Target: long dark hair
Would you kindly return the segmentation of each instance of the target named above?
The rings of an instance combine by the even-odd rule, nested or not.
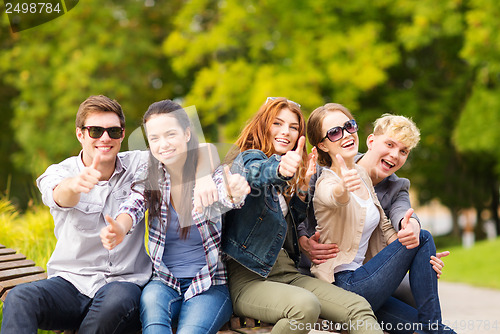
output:
[[[181,238],[184,239],[188,236],[192,220],[192,212],[193,206],[192,199],[195,180],[195,174],[198,161],[198,152],[199,142],[195,133],[192,129],[191,123],[187,114],[181,106],[171,100],[163,100],[151,104],[143,117],[143,123],[144,129],[147,121],[154,115],[166,115],[174,117],[184,131],[191,130],[191,134],[190,139],[187,144],[187,156],[183,167],[182,182],[183,186],[182,193],[182,197],[180,203],[176,203],[177,211],[179,216],[180,226],[185,226],[180,229]],[[143,180],[137,183],[144,183],[145,188],[143,195],[146,201],[146,206],[149,211],[149,227],[151,227],[151,221],[155,218],[160,220],[161,227],[161,216],[162,194],[159,186],[160,180],[164,176],[159,174],[159,163],[150,151],[148,165],[148,176]]]

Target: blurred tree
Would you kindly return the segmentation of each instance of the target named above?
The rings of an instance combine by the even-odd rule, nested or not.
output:
[[[192,84],[186,95],[186,104],[196,104],[202,116],[201,121],[211,140],[232,141],[241,129],[243,124],[256,112],[267,96],[285,96],[302,104],[304,110],[309,111],[327,101],[336,101],[356,110],[358,101],[365,92],[387,81],[386,69],[398,62],[399,52],[392,41],[383,41],[380,36],[384,23],[378,20],[376,4],[368,7],[364,1],[294,1],[286,2],[275,0],[245,1],[227,1],[205,0],[187,2],[174,20],[175,28],[164,43],[164,51],[171,57],[174,70],[181,76],[192,78]]]
[[[474,172],[479,164],[485,172],[491,164],[491,158],[475,155],[471,160],[456,150],[452,141],[452,132],[470,93],[474,70],[459,57],[464,41],[466,5],[461,1],[447,0],[438,3],[434,1],[382,0],[372,1],[368,7],[364,1],[327,1],[283,3],[278,1],[206,1],[187,2],[176,18],[175,29],[165,41],[164,50],[171,57],[174,70],[180,75],[192,78],[193,83],[185,98],[188,102],[200,104],[203,125],[211,129],[212,140],[227,140],[235,137],[243,124],[258,108],[267,96],[286,96],[303,104],[303,109],[307,111],[329,101],[341,102],[354,111],[359,122],[365,125],[361,132],[361,138],[372,129],[369,123],[386,111],[412,116],[422,130],[422,141],[402,174],[410,177],[419,192],[422,204],[438,197],[452,212],[454,217],[455,235],[459,233],[457,216],[461,208],[470,206],[481,207],[491,198],[489,175]],[[221,134],[221,121],[227,125]]]
[[[33,194],[33,180],[30,173],[16,169],[10,158],[12,152],[19,151],[19,145],[13,140],[14,132],[10,125],[14,110],[13,110],[11,102],[18,96],[19,92],[11,85],[4,81],[4,77],[0,75],[0,178],[0,197],[5,196],[10,199],[12,203],[20,207],[25,207],[29,199]],[[0,15],[0,54],[12,48],[14,44],[14,40],[10,33],[9,21],[7,15]],[[0,8],[3,8],[3,4],[0,4]]]
[[[500,140],[500,134],[497,130],[500,126],[500,37],[498,33],[500,26],[498,19],[500,12],[500,3],[489,0],[470,0],[468,3],[469,9],[466,16],[468,27],[464,35],[465,43],[460,55],[475,69],[475,75],[472,79],[473,88],[461,114],[454,132],[454,141],[459,150],[466,154],[475,153],[492,160],[495,166],[492,172],[486,174],[489,178],[489,188],[492,195],[491,206],[492,217],[495,221],[497,234],[500,234],[500,220],[498,216],[499,195],[500,155],[497,144]]]
[[[90,95],[103,94],[120,101],[126,113],[129,130],[139,125],[141,116],[151,102],[160,99],[172,97],[176,84],[176,79],[159,46],[170,28],[169,21],[181,1],[173,1],[160,5],[150,0],[101,1],[89,0],[80,3],[71,11],[55,20],[42,25],[10,36],[11,46],[0,55],[0,71],[6,83],[20,92],[12,101],[14,114],[11,125],[14,130],[14,137],[21,150],[12,153],[12,158],[18,167],[37,176],[51,163],[56,163],[67,157],[78,153],[79,147],[74,134],[74,120],[79,104]]]
[[[417,188],[420,202],[425,204],[436,197],[451,210],[453,219],[453,234],[459,236],[458,216],[461,208],[474,207],[480,213],[486,204],[493,200],[491,183],[495,178],[492,168],[492,160],[490,156],[482,155],[475,151],[465,154],[457,150],[452,139],[453,131],[457,126],[460,115],[470,96],[476,71],[459,56],[464,44],[464,34],[467,28],[466,21],[467,6],[461,1],[450,0],[438,2],[427,0],[417,2],[401,0],[392,3],[389,8],[394,24],[389,26],[390,31],[394,32],[402,50],[402,62],[396,67],[390,69],[389,84],[367,98],[367,104],[376,105],[378,110],[382,108],[395,113],[411,116],[422,131],[422,140],[405,167],[399,174],[410,178],[413,185]]]

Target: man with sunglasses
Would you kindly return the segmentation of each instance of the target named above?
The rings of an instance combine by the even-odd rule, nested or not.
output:
[[[133,333],[140,329],[139,310],[141,287],[151,278],[151,262],[144,249],[145,224],[138,224],[136,229],[125,237],[124,241],[112,251],[107,250],[101,245],[100,232],[106,225],[104,218],[106,214],[113,216],[120,204],[130,193],[134,172],[147,156],[145,152],[135,151],[119,153],[124,136],[125,118],[121,107],[116,101],[101,95],[88,97],[80,106],[76,118],[76,136],[82,146],[80,154],[48,167],[45,173],[36,180],[44,202],[49,207],[54,220],[57,245],[47,265],[48,279],[36,282],[19,285],[9,293],[5,302],[1,333],[36,333],[38,328],[52,330],[78,329],[79,333]]]
[[[409,195],[410,180],[403,178],[399,178],[395,173],[405,164],[410,152],[418,143],[420,139],[420,132],[414,122],[403,116],[385,114],[374,122],[374,132],[367,137],[368,152],[356,155],[357,163],[366,169],[373,183],[377,196],[386,215],[391,221],[404,245],[409,248],[418,247],[420,224],[417,216],[413,213],[408,225],[402,228],[400,223],[411,205]],[[299,269],[303,274],[310,274],[311,261],[318,264],[336,256],[339,250],[336,244],[319,244],[319,234],[316,230],[316,220],[314,216],[314,209],[311,204],[308,209],[308,214],[306,220],[298,226],[299,242],[302,252]],[[352,133],[357,132],[358,126],[354,120],[350,120],[341,127],[330,129],[325,136],[325,140],[337,141],[343,138],[345,132]],[[409,286],[407,277],[395,295],[399,298],[411,305],[415,305]],[[450,253],[444,252],[433,258],[431,262],[439,278],[443,264],[440,258]],[[310,193],[314,193],[314,185],[321,172],[322,168],[318,168],[316,174],[311,179]]]

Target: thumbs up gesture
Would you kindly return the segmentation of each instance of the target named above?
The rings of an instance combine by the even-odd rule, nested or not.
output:
[[[98,183],[101,176],[101,172],[97,168],[99,164],[100,160],[100,155],[101,154],[97,153],[93,160],[91,165],[82,169],[82,171],[75,177],[70,181],[72,181],[69,185],[70,189],[75,193],[79,194],[80,193],[87,193]]]
[[[236,203],[241,201],[242,197],[243,197],[250,193],[251,189],[245,177],[241,175],[236,173],[232,174],[228,165],[226,165],[223,170],[225,183],[227,192],[231,201]]]
[[[353,192],[361,187],[361,179],[356,169],[348,169],[345,162],[343,158],[340,154],[337,154],[336,157],[340,170],[340,176],[343,182],[344,190],[348,192]]]
[[[105,216],[105,220],[107,221],[109,225],[101,229],[100,237],[103,245],[105,249],[111,250],[122,242],[127,232],[131,228],[132,224],[132,218],[127,214],[120,214],[115,220],[108,215]]]
[[[412,208],[408,209],[400,223],[400,230],[397,234],[398,239],[402,245],[406,246],[407,249],[411,249],[417,247],[418,247],[419,243],[420,225],[417,220],[411,217],[414,211]]]
[[[285,177],[293,177],[299,167],[302,160],[302,154],[305,144],[305,137],[301,136],[298,141],[297,147],[295,150],[291,150],[281,157],[281,160],[279,164],[278,169],[279,174]]]

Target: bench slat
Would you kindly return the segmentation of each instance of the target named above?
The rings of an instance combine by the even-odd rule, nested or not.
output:
[[[25,258],[27,257],[20,253],[16,254],[4,255],[0,255],[0,263],[4,262],[22,260],[27,259]]]
[[[40,267],[27,267],[25,268],[21,268],[11,269],[0,271],[0,281],[4,281],[20,277],[32,275],[44,272],[44,269]]]
[[[0,292],[1,300],[4,301],[7,294],[9,290],[19,284],[25,283],[32,282],[45,279],[47,278],[47,274],[45,272],[44,273],[42,268],[38,267],[35,268],[41,268],[42,272],[42,273],[37,274],[24,277],[22,277],[0,282]]]
[[[0,263],[0,271],[10,269],[17,268],[21,268],[26,267],[35,266],[35,262],[31,260],[27,260],[23,259],[24,260],[14,261],[4,262]]]
[[[14,254],[17,252],[13,249],[7,248],[4,248],[0,249],[0,255],[3,255]]]

